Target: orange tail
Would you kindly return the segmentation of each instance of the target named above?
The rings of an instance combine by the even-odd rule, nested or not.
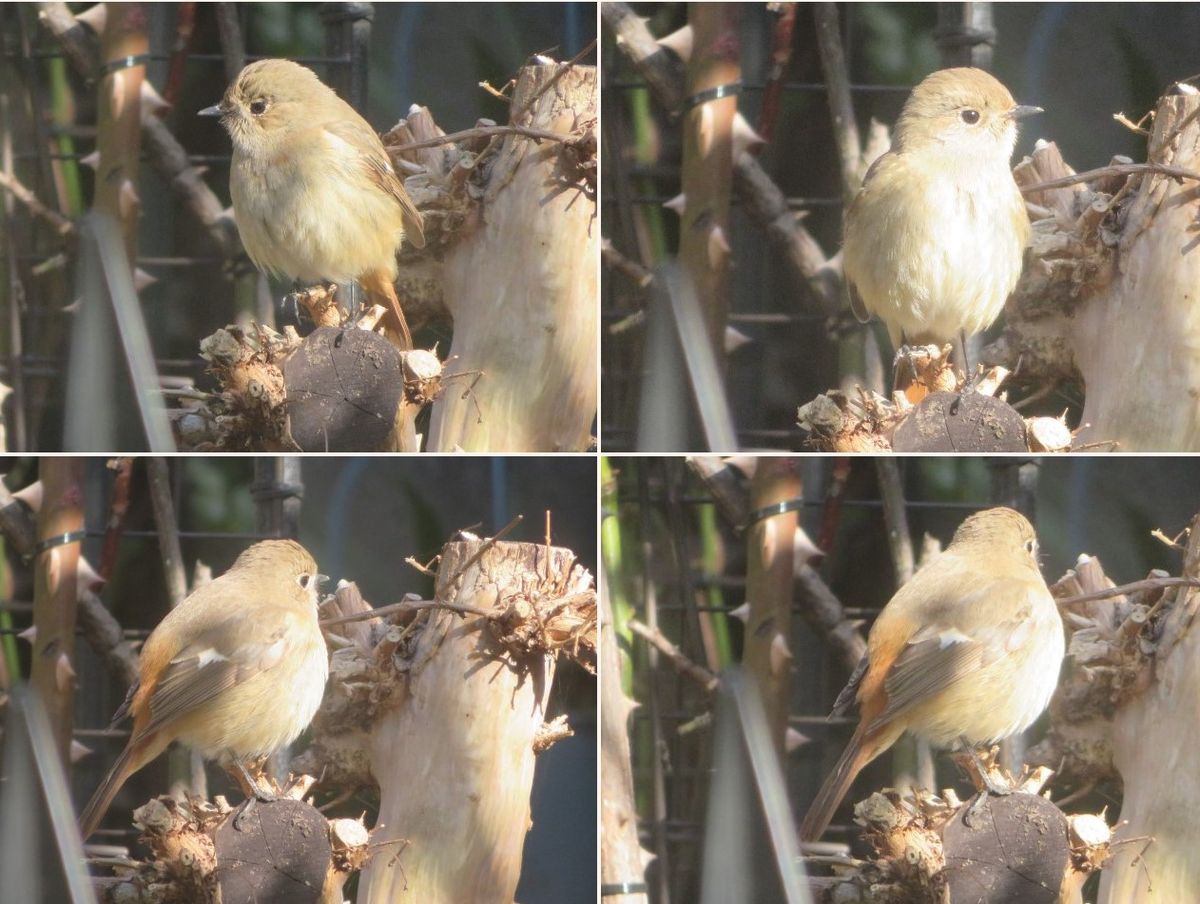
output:
[[[360,277],[359,281],[365,291],[371,304],[379,304],[388,311],[387,324],[397,337],[395,342],[402,351],[411,350],[413,346],[412,337],[403,311],[391,280],[384,271],[373,271]]]
[[[800,841],[805,842],[816,841],[824,833],[838,807],[861,770],[894,742],[896,736],[878,734],[870,738],[866,737],[866,718],[859,725],[831,773],[821,786],[800,827]]]

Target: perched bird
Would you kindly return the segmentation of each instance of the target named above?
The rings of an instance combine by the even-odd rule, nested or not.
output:
[[[380,303],[387,312],[401,348],[412,348],[411,335],[393,285],[398,273],[396,254],[405,238],[416,247],[425,246],[422,218],[395,171],[382,142],[370,125],[310,70],[289,60],[267,59],[246,66],[226,91],[220,104],[200,111],[201,116],[219,116],[234,143],[230,185],[235,217],[245,250],[257,266],[270,273],[304,281],[359,282],[371,303]]]
[[[1010,169],[1019,120],[1042,109],[1017,105],[1007,89],[987,72],[973,68],[954,68],[933,72],[913,89],[895,126],[891,149],[874,161],[846,214],[843,265],[853,311],[863,323],[874,313],[884,321],[896,350],[904,339],[915,344],[940,344],[982,331],[996,320],[1019,278],[1031,228],[1024,202]]]
[[[290,540],[266,540],[246,549],[227,572],[195,590],[156,626],[141,649],[138,678],[112,720],[114,725],[129,714],[133,717],[132,737],[79,817],[82,837],[91,836],[116,794],[128,778],[178,740],[209,758],[232,764],[267,755],[292,742],[311,721],[322,699],[328,674],[327,650],[318,623],[317,607],[320,576],[312,556],[299,544]],[[246,776],[259,797],[270,797]]]
[[[948,547],[913,576],[887,603],[869,632],[868,651],[835,704],[834,714],[843,713],[857,698],[861,713],[856,731],[811,805],[800,830],[802,841],[816,840],[824,831],[858,773],[908,731],[938,747],[992,743],[1028,728],[1047,706],[1057,684],[1065,643],[1060,613],[1038,569],[1036,532],[1026,518],[1010,508],[995,508],[972,515],[960,525]]]

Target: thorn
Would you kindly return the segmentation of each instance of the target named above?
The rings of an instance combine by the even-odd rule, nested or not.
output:
[[[809,737],[794,729],[789,727],[785,733],[785,752],[790,754],[811,741]]]
[[[663,207],[673,212],[682,217],[686,208],[686,194],[680,193],[663,204]]]
[[[725,350],[727,354],[731,353],[752,342],[751,338],[733,327],[727,327],[725,331]]]
[[[691,25],[686,25],[661,38],[657,39],[656,43],[660,46],[671,50],[684,62],[688,62],[692,56],[694,43],[694,35]]]
[[[788,669],[792,654],[782,633],[777,631],[772,640],[770,650],[770,666],[773,675],[780,675]]]
[[[76,673],[72,666],[69,658],[66,652],[60,652],[56,662],[55,672],[57,688],[61,691],[68,690],[76,676]]]

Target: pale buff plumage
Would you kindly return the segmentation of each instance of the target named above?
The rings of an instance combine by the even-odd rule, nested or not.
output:
[[[328,657],[317,614],[320,577],[315,560],[300,544],[289,540],[262,541],[243,552],[228,571],[197,589],[164,617],[147,638],[139,658],[139,677],[113,721],[133,716],[131,739],[83,811],[79,821],[85,838],[93,831],[119,789],[129,777],[178,740],[210,759],[225,762],[258,758],[291,743],[311,721],[322,699],[328,674]]]
[[[918,344],[949,342],[963,330],[970,336],[995,322],[1019,278],[1030,228],[1022,197],[1011,175],[1010,162],[1017,135],[1017,120],[1039,108],[1018,106],[1006,88],[988,73],[978,69],[958,68],[936,71],[914,88],[895,127],[892,148],[873,164],[846,215],[843,266],[854,312],[865,321],[873,313],[883,320],[896,347],[903,338]],[[978,114],[978,122],[964,121],[970,110]]]
[[[1028,728],[1046,708],[1057,684],[1065,644],[1061,618],[1038,567],[1036,534],[1027,519],[1009,508],[995,508],[972,515],[961,524],[948,547],[912,577],[885,606],[870,630],[867,656],[834,706],[837,713],[858,701],[862,714],[858,728],[813,802],[801,828],[802,839],[814,840],[823,832],[858,772],[908,732],[944,748],[962,742],[974,745],[1000,740]]]
[[[393,313],[406,346],[412,344],[392,285],[398,273],[396,254],[405,238],[416,247],[424,247],[423,222],[372,126],[310,70],[288,60],[270,59],[249,64],[228,88],[220,104],[201,113],[219,115],[233,142],[230,187],[236,222],[246,251],[258,267],[275,275],[303,281],[360,282],[371,296]]]

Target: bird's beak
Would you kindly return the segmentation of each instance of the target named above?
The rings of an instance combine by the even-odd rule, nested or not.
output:
[[[1035,106],[1023,105],[1018,105],[1011,109],[1007,114],[1010,119],[1019,120],[1037,114],[1044,112],[1043,108]]]
[[[325,584],[329,582],[332,579],[328,576],[323,574],[317,574],[316,577],[319,589]]]
[[[204,117],[221,117],[225,112],[219,104],[202,109],[196,115]]]

